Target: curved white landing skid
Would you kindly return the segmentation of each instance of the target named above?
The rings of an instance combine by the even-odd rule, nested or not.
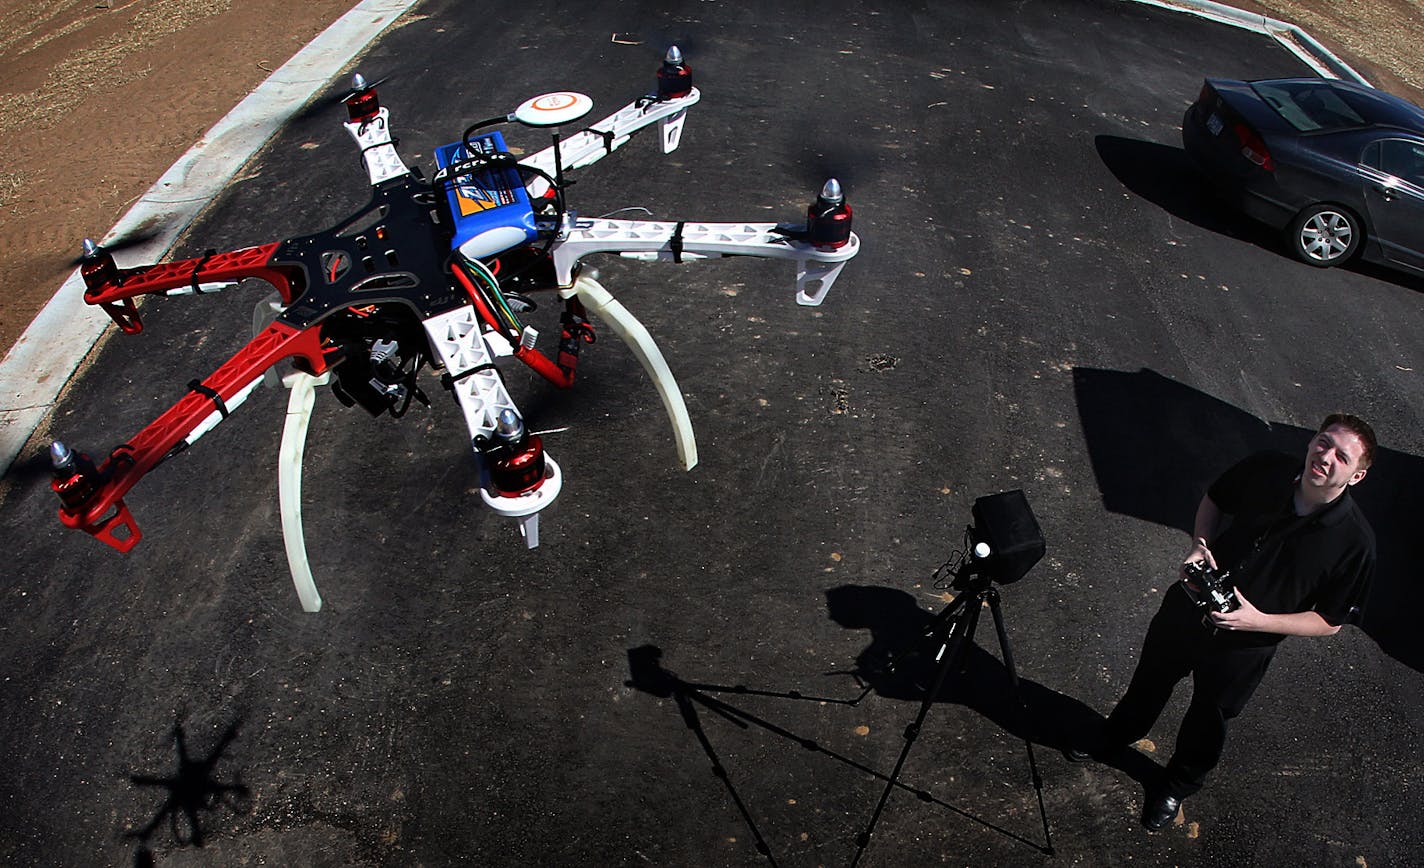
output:
[[[672,425],[678,454],[685,470],[691,470],[698,462],[697,448],[689,414],[677,383],[665,359],[647,329],[597,281],[587,276],[579,276],[570,290],[561,290],[561,296],[576,294],[587,309],[603,318],[631,349],[651,378],[661,398]]]
[[[281,523],[289,568],[303,611],[315,613],[321,609],[322,600],[314,582],[305,546],[301,507],[301,475],[306,437],[315,400],[315,387],[328,383],[329,373],[316,377],[300,372],[294,372],[284,377],[283,382],[290,390],[286,419],[279,451],[278,472]]]

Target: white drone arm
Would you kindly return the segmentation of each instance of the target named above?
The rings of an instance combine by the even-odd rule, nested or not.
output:
[[[778,231],[778,223],[686,223],[601,219],[577,219],[570,222],[564,237],[554,246],[553,257],[557,278],[561,286],[572,286],[574,266],[586,255],[594,253],[615,253],[633,259],[682,261],[713,256],[749,256],[795,260],[797,264],[796,299],[799,304],[813,306],[821,304],[846,261],[858,254],[860,243],[854,232],[840,248],[824,248],[791,238]]]
[[[373,116],[361,121],[349,121],[342,124],[361,149],[363,163],[373,186],[409,173],[408,169],[401,159],[390,136],[388,110],[382,106]]]
[[[451,378],[452,388],[466,421],[472,444],[495,438],[500,413],[508,409],[518,415],[518,411],[493,363],[494,355],[508,355],[514,350],[504,339],[492,332],[485,331],[473,306],[467,305],[422,321],[428,342]],[[535,489],[513,496],[499,493],[489,482],[483,454],[475,447],[475,455],[481,466],[481,495],[487,506],[500,515],[519,519],[521,531],[529,548],[538,546],[538,513],[553,502],[561,490],[562,477],[557,463],[545,453],[545,479]]]
[[[655,122],[659,124],[662,153],[670,153],[678,147],[688,108],[698,102],[701,94],[695,87],[686,96],[662,100],[638,99],[585,129],[521,161],[525,165],[538,169],[551,176],[556,174],[555,150],[557,146],[560,166],[566,171],[587,167],[622,146],[634,133]],[[535,195],[543,192],[535,188]]]

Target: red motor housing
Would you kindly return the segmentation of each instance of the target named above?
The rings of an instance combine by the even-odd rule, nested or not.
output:
[[[513,497],[538,488],[545,479],[545,458],[541,436],[530,434],[520,447],[505,447],[490,462],[490,481],[501,496]]]
[[[683,61],[681,53],[677,46],[671,46],[668,51],[663,64],[657,72],[657,80],[658,86],[657,95],[659,99],[674,99],[687,96],[693,88],[691,70]]]
[[[827,181],[814,203],[808,208],[807,241],[820,249],[838,249],[848,243],[852,232],[852,210],[846,202],[839,182],[834,178]]]

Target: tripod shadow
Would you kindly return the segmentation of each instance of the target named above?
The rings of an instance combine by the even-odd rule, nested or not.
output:
[[[773,865],[777,863],[752,813],[738,791],[727,769],[723,766],[703,725],[698,709],[705,709],[744,730],[754,726],[787,740],[810,752],[820,754],[883,782],[892,780],[889,775],[711,694],[753,695],[830,704],[855,705],[859,700],[806,695],[796,691],[783,692],[752,689],[741,685],[720,685],[688,682],[662,666],[662,649],[651,644],[628,650],[630,677],[626,685],[655,696],[674,699],[684,723],[693,733],[712,766],[713,773],[723,784],[746,824],[760,853]],[[920,801],[935,805],[1013,840],[1042,852],[1043,845],[939,798],[929,791],[897,780],[896,789],[913,795]]]
[[[935,702],[960,705],[988,719],[1006,733],[1024,741],[1060,752],[1089,742],[1099,732],[1105,718],[1085,703],[1018,675],[1024,709],[1020,709],[1005,663],[973,641],[964,649],[958,671],[951,673]],[[856,677],[879,697],[922,703],[934,677],[937,661],[932,659],[933,647],[922,653],[913,652],[936,615],[920,607],[913,596],[901,590],[878,586],[844,585],[826,591],[829,616],[840,627],[871,631],[871,643],[856,657]],[[1137,781],[1146,790],[1159,780],[1162,766],[1143,754],[1128,750],[1108,763]],[[884,667],[909,650],[891,672]]]
[[[1210,482],[1231,464],[1257,450],[1272,449],[1303,457],[1314,431],[1293,425],[1271,424],[1225,402],[1147,369],[1133,372],[1080,368],[1074,370],[1074,389],[1090,460],[1106,509],[1190,533],[1196,506]],[[1381,447],[1367,477],[1350,491],[1376,533],[1377,571],[1360,626],[1386,654],[1417,671],[1424,672],[1424,635],[1414,625],[1413,614],[1424,608],[1424,586],[1420,573],[1424,557],[1424,536],[1417,531],[1418,516],[1424,513],[1424,459]]]
[[[202,848],[207,838],[202,825],[202,814],[214,812],[225,805],[240,813],[246,810],[249,791],[236,775],[231,783],[220,782],[215,775],[216,767],[230,744],[236,739],[241,721],[236,719],[225,730],[212,750],[202,758],[190,757],[185,730],[180,722],[175,722],[172,732],[177,761],[177,768],[169,775],[132,774],[129,779],[135,786],[158,788],[167,791],[164,801],[148,823],[138,829],[127,830],[124,837],[137,839],[138,847],[134,859],[134,866],[150,866],[155,863],[150,843],[156,832],[166,824],[176,846]]]

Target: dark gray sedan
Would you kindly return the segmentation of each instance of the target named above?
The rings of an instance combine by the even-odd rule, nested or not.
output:
[[[1320,79],[1293,79],[1254,81],[1207,79],[1183,121],[1183,144],[1192,161],[1248,215],[1283,231],[1294,256],[1315,267],[1340,265],[1358,254],[1372,261],[1424,275],[1424,110],[1402,99],[1363,85]]]

